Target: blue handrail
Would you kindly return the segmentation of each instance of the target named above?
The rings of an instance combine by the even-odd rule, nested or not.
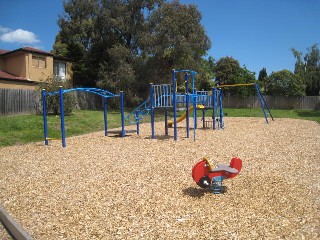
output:
[[[147,99],[137,107],[130,113],[124,118],[129,121],[130,124],[136,124],[138,120],[142,120],[144,117],[144,115],[147,115],[151,109],[150,103],[150,99]],[[131,121],[130,117],[134,116],[134,121]],[[138,114],[135,113],[139,112],[138,113]]]

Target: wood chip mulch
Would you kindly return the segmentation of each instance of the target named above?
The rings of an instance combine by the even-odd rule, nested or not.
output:
[[[141,124],[141,136],[131,133],[125,138],[114,136],[105,137],[103,132],[99,132],[67,138],[67,147],[63,149],[60,142],[54,141],[48,146],[44,146],[43,142],[0,148],[0,205],[35,239],[320,239],[320,125],[311,121],[288,119],[276,119],[267,125],[263,118],[233,118],[225,117],[226,129],[217,131],[198,129],[196,133],[197,141],[193,142],[193,131],[189,132],[191,138],[186,139],[185,122],[179,123],[178,141],[173,141],[173,129],[169,129],[169,137],[164,136],[164,122],[156,123],[156,139],[151,139],[150,124]],[[192,166],[205,156],[217,162],[228,164],[231,158],[237,156],[243,160],[243,168],[238,177],[223,181],[227,189],[227,193],[216,195],[197,186],[191,176]],[[135,126],[126,128],[133,130]]]

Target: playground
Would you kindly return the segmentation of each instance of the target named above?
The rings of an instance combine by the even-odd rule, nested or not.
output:
[[[0,203],[15,220],[35,239],[278,239],[319,239],[320,211],[320,176],[320,127],[318,123],[310,121],[287,119],[277,119],[266,124],[264,118],[238,118],[224,117],[224,130],[197,129],[196,142],[192,137],[188,138],[184,121],[177,123],[178,139],[174,139],[174,128],[169,128],[167,136],[164,122],[154,122],[156,133],[152,140],[150,123],[140,123],[140,135],[129,132],[125,138],[110,134],[106,137],[102,131],[75,137],[67,137],[68,144],[66,148],[61,147],[61,141],[52,141],[46,147],[43,142],[0,148]],[[243,164],[240,174],[237,177],[223,181],[228,190],[223,194],[214,194],[207,190],[199,187],[192,178],[191,173],[193,165],[204,157],[213,159],[215,164],[222,163],[229,164],[231,157],[239,157]],[[190,121],[190,132],[192,135],[194,122]],[[135,130],[137,126],[131,125],[125,130]],[[198,126],[202,124],[198,117]]]

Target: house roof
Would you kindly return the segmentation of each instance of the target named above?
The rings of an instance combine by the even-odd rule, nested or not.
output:
[[[43,55],[52,56],[54,55],[52,53],[37,49],[30,47],[24,47],[14,50],[10,51],[4,50],[0,50],[0,53],[2,56],[11,54],[17,52],[21,51],[25,52],[29,52]]]
[[[3,53],[10,52],[8,50],[0,49],[0,55],[5,54]]]
[[[10,51],[8,50],[0,49],[0,56],[4,56],[9,55],[13,53],[21,51],[26,52],[39,54],[48,56],[52,56],[54,59],[66,61],[71,62],[75,62],[72,59],[65,57],[55,55],[52,53],[37,49],[30,47],[23,47],[18,49]]]
[[[32,81],[31,81],[25,78],[16,76],[8,73],[4,71],[0,71],[0,79],[5,80],[12,80],[19,81],[23,81],[34,82]]]

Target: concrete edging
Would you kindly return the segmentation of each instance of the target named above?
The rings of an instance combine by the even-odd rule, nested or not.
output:
[[[31,236],[9,215],[0,204],[0,220],[11,235],[14,239],[21,240],[32,240]]]

